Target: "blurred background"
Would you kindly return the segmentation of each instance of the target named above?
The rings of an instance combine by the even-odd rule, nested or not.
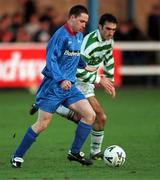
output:
[[[1,154],[0,165],[1,166],[0,179],[33,179],[77,179],[81,178],[90,179],[159,179],[160,156],[159,152],[160,146],[160,123],[159,119],[160,105],[160,0],[43,0],[0,0],[0,128],[0,150]],[[127,157],[124,168],[118,169],[107,168],[102,161],[96,162],[92,168],[84,168],[77,165],[69,164],[65,159],[75,128],[75,124],[69,123],[66,119],[56,115],[54,117],[54,122],[48,129],[38,140],[27,156],[25,165],[20,172],[10,168],[9,161],[11,155],[20,141],[26,128],[35,121],[35,116],[29,116],[30,105],[34,103],[35,93],[39,84],[42,80],[41,71],[45,64],[45,49],[48,41],[52,34],[66,21],[68,12],[71,7],[77,4],[82,4],[88,7],[90,14],[89,23],[86,32],[89,32],[97,27],[98,18],[104,13],[108,12],[114,14],[117,18],[119,22],[117,31],[114,38],[115,40],[114,52],[115,64],[115,83],[117,87],[116,99],[113,99],[100,88],[96,88],[96,96],[107,115],[107,123],[105,129],[105,137],[103,145],[103,149],[113,144],[117,144],[124,148]],[[89,152],[90,137],[84,147],[85,153]]]
[[[126,86],[160,87],[160,0],[78,0],[62,0],[58,1],[54,0],[47,0],[43,1],[39,0],[0,0],[0,88],[24,88],[35,89],[41,80],[42,77],[40,73],[45,63],[45,50],[46,44],[51,36],[66,20],[68,11],[73,5],[80,4],[87,6],[90,12],[90,18],[86,32],[89,32],[97,27],[98,20],[101,15],[106,12],[114,14],[117,18],[119,22],[117,31],[114,38],[115,42],[114,54],[116,67],[115,68],[115,81],[117,87]]]

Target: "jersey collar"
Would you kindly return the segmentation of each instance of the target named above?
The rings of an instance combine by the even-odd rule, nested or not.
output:
[[[97,29],[97,32],[96,32],[98,40],[101,42],[103,41],[100,33],[99,29]]]
[[[76,35],[75,31],[74,33],[70,25],[66,22],[64,25],[65,28],[69,34],[73,36]]]

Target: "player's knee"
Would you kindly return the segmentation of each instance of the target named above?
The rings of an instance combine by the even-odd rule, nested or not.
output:
[[[96,118],[96,113],[94,111],[90,111],[92,112],[88,113],[88,117],[86,118],[89,124],[93,124]]]
[[[105,113],[98,113],[96,114],[97,120],[101,128],[105,128],[104,127],[107,120],[107,117]]]
[[[105,113],[103,113],[101,118],[101,122],[103,123],[101,123],[103,127],[104,127],[107,120],[107,117]]]
[[[44,122],[42,123],[40,123],[38,127],[38,129],[39,133],[45,130],[48,126],[48,124]]]
[[[36,125],[33,125],[37,133],[39,133],[45,130],[48,126],[51,120],[50,117],[43,117],[43,119],[38,119],[36,123],[34,124]]]
[[[47,128],[49,124],[48,122],[43,122],[41,125],[42,130],[48,129]]]

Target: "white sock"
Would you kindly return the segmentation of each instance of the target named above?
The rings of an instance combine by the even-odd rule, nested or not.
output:
[[[96,131],[92,130],[91,133],[91,147],[90,152],[93,156],[94,155],[98,153],[101,152],[101,148],[104,136],[104,131]]]
[[[64,117],[71,118],[73,117],[74,113],[75,112],[70,109],[61,105],[56,109],[56,113]]]

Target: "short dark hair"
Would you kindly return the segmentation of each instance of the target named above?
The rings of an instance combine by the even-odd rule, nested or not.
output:
[[[112,23],[117,24],[118,22],[115,16],[111,14],[107,13],[104,14],[100,17],[99,24],[103,26],[106,22],[108,22]]]
[[[72,7],[69,12],[69,17],[73,15],[77,17],[78,16],[82,13],[88,14],[88,11],[86,7],[82,5],[76,5]]]

